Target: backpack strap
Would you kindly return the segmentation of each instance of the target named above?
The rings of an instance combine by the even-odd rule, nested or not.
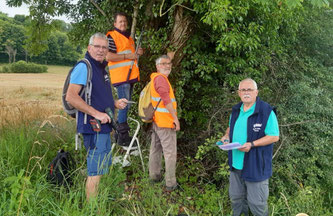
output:
[[[85,102],[89,105],[91,105],[91,101],[92,83],[92,67],[88,59],[85,58],[80,61],[84,62],[87,66],[87,79],[86,84],[83,90],[81,91],[80,95],[81,99],[84,93],[85,96]],[[81,135],[81,133],[76,133],[75,136],[75,150],[81,149],[82,147],[82,142],[80,137]],[[87,124],[87,115],[88,114],[84,113],[84,124]],[[77,109],[75,116],[76,114],[76,126],[78,123],[78,111]]]
[[[87,65],[87,79],[85,87],[84,86],[84,91],[82,91],[80,96],[82,97],[84,92],[85,96],[85,102],[89,105],[91,105],[91,101],[92,83],[92,67],[88,59],[84,58],[82,61]],[[84,117],[84,124],[87,124],[87,115],[85,112]]]
[[[78,150],[82,148],[81,133],[76,133],[75,136],[75,150]]]
[[[157,104],[155,108],[153,108],[154,113],[157,109],[159,104],[160,104],[161,100],[161,97]],[[150,81],[152,86],[153,84],[154,86],[153,80]]]
[[[161,100],[162,99],[160,99],[157,104],[155,108],[154,109],[154,113],[158,107],[159,103],[160,105]]]

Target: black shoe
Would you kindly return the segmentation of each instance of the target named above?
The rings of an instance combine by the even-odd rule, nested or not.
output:
[[[132,137],[130,136],[129,135],[130,128],[127,123],[128,122],[123,122],[125,123],[118,123],[117,126],[117,130],[118,134],[117,137],[117,144],[123,147],[128,147],[130,144],[132,140]],[[135,147],[137,147],[137,142],[133,143],[132,148]]]

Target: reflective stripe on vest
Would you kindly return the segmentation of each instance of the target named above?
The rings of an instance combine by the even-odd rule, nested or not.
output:
[[[131,50],[123,50],[125,51],[117,52],[117,54],[128,54],[132,53]]]
[[[127,60],[122,60],[114,62],[109,60],[108,65],[111,81],[112,84],[118,84],[123,83],[127,81],[127,77],[132,64],[133,64],[132,68],[129,80],[133,80],[138,79],[139,81],[139,71],[136,59],[133,63],[133,60],[125,59]],[[121,55],[135,53],[135,45],[133,39],[130,37],[128,38],[116,31],[109,31],[106,36],[110,35],[113,39],[115,43],[117,50],[117,54]]]
[[[128,66],[132,65],[133,61],[127,61],[129,62],[124,62],[116,64],[113,65],[108,67],[109,69],[110,70],[126,66]],[[135,64],[136,66],[138,65],[136,64]]]
[[[156,111],[158,112],[169,113],[169,111],[165,108],[157,108]]]
[[[153,102],[154,101],[158,101],[157,102],[162,98],[158,97],[152,97]],[[176,102],[175,98],[171,98],[171,102]]]
[[[153,84],[151,88],[151,93],[152,97],[151,99],[152,105],[154,108],[158,105],[158,106],[154,114],[153,120],[157,125],[158,127],[167,128],[172,128],[174,127],[173,122],[174,121],[172,116],[166,108],[163,101],[162,101],[158,104],[158,101],[161,99],[155,88],[154,83]],[[154,80],[157,76],[161,75],[161,76],[165,77],[169,85],[170,90],[169,95],[172,105],[176,112],[177,108],[177,105],[173,90],[171,85],[169,82],[168,78],[164,75],[160,73],[153,73],[151,76],[151,80]]]

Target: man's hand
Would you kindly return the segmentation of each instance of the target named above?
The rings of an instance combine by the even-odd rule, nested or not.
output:
[[[125,59],[134,60],[136,60],[139,56],[139,54],[134,53],[130,53],[125,55]]]
[[[173,123],[174,125],[174,129],[175,131],[179,131],[180,129],[180,124],[178,118],[176,118]]]
[[[171,51],[167,53],[167,55],[171,60],[172,61],[174,57],[175,54],[176,53]]]
[[[125,55],[125,59],[134,60],[138,59],[139,56],[143,54],[143,50],[140,46],[140,48],[138,48],[137,53],[130,53]]]
[[[115,104],[114,104],[116,108],[120,109],[124,109],[127,105],[128,100],[126,98],[122,98],[120,99],[115,101]]]
[[[95,115],[93,115],[94,118],[99,120],[101,123],[102,124],[111,123],[111,118],[105,113],[99,112],[97,111]]]
[[[224,144],[228,144],[230,141],[229,135],[230,129],[229,127],[228,127],[225,133],[225,134],[221,139],[222,143]]]
[[[141,54],[142,56],[144,52],[143,48],[139,47],[137,51],[137,54],[141,56]]]
[[[229,135],[227,134],[225,135],[221,138],[222,143],[224,144],[228,144],[230,142]]]
[[[246,142],[243,146],[242,144],[242,147],[237,150],[239,150],[243,152],[249,152],[251,148],[251,143],[250,142]]]

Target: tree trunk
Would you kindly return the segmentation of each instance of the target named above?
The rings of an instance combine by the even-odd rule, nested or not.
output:
[[[28,62],[28,51],[25,49],[24,48],[25,54],[25,61]]]
[[[146,21],[144,28],[145,26],[145,30],[146,29],[154,28],[155,27],[154,22],[153,11],[152,13],[153,9],[153,5],[156,4],[156,0],[151,0],[150,2],[149,0],[146,6],[145,13],[146,17],[148,17],[149,18],[147,22]]]
[[[16,61],[16,58],[17,50],[16,48],[14,51],[13,49],[13,63],[17,62]]]
[[[171,35],[170,36],[170,45],[172,49],[173,50],[168,50],[175,52],[174,55],[173,63],[175,66],[179,65],[179,64],[183,58],[182,48],[185,46],[192,32],[191,23],[192,18],[188,15],[184,15],[184,8],[179,6],[176,6],[174,14],[175,19],[174,24]]]
[[[139,8],[139,0],[136,0],[135,2],[133,14],[133,17],[131,29],[131,36],[134,40],[136,27],[137,23],[137,20]]]
[[[13,48],[9,45],[7,45],[5,46],[6,50],[7,55],[8,53],[9,59],[9,63],[12,63],[13,52]]]

